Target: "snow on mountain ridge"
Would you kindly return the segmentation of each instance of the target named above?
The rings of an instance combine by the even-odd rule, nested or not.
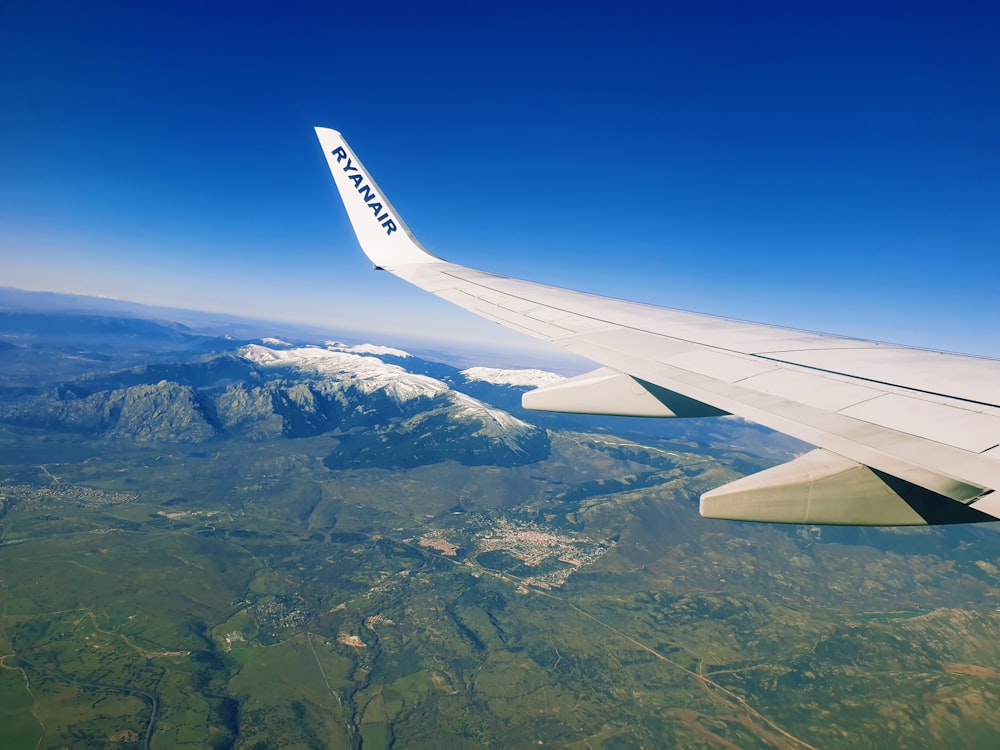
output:
[[[312,346],[283,350],[276,350],[254,344],[241,347],[238,354],[246,360],[263,367],[285,367],[314,374],[353,386],[366,393],[382,390],[399,403],[421,397],[435,397],[450,391],[449,386],[441,381],[427,376],[411,373],[396,365],[386,363],[376,357]]]
[[[315,346],[278,350],[250,343],[239,350],[240,356],[261,367],[290,368],[299,372],[313,374],[362,391],[369,394],[381,390],[399,403],[422,397],[441,397],[452,403],[455,417],[474,421],[482,425],[476,432],[503,443],[508,448],[519,452],[523,451],[519,441],[539,429],[502,410],[492,407],[477,399],[453,389],[443,381],[427,376],[412,373],[397,365],[386,363],[374,356]]]
[[[484,403],[472,397],[457,391],[451,391],[450,396],[453,401],[459,408],[459,413],[480,422],[484,425],[479,432],[500,441],[509,448],[517,452],[524,452],[518,440],[537,430],[537,428],[517,418],[505,411],[491,407]]]
[[[401,358],[412,358],[413,355],[405,351],[395,348],[371,344],[349,345],[334,341],[328,341],[324,343],[329,349],[351,353],[389,356]]]
[[[483,367],[471,367],[459,373],[469,381],[481,381],[496,385],[525,386],[532,386],[536,387],[562,381],[563,377],[551,372],[535,369],[506,369]]]

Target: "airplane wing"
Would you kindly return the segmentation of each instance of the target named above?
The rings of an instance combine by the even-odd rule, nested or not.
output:
[[[424,249],[337,130],[315,128],[360,245],[375,266],[474,313],[604,365],[597,371],[525,393],[522,404],[529,409],[616,415],[674,417],[734,414],[803,440],[817,448],[789,462],[743,478],[701,495],[702,516],[738,520],[839,525],[912,525],[995,521],[1000,515],[1000,453],[1000,361],[759,324],[619,300],[501,276],[447,262]]]

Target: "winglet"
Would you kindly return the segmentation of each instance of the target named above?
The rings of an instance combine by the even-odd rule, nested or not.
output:
[[[336,185],[362,249],[376,267],[391,270],[396,266],[419,263],[440,262],[438,258],[427,251],[416,238],[352,151],[340,133],[332,129],[316,127],[315,131],[323,149]]]

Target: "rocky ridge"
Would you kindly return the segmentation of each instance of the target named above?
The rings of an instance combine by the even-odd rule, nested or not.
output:
[[[417,465],[451,459],[470,464],[514,465],[538,460],[548,455],[549,445],[546,431],[453,387],[441,379],[411,371],[386,359],[414,364],[415,369],[443,368],[441,364],[424,362],[400,350],[369,345],[351,347],[331,342],[324,346],[294,346],[276,338],[190,361],[146,366],[60,384],[42,395],[0,404],[0,421],[24,426],[76,433],[90,437],[117,438],[143,442],[201,443],[224,439],[266,440],[333,434],[340,443],[326,462],[333,468],[347,468],[359,464],[392,467]]]

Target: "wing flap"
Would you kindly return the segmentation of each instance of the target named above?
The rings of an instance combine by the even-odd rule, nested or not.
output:
[[[780,368],[775,364],[746,355],[704,348],[669,357],[658,358],[662,363],[698,374],[733,383],[766,373],[776,371]]]
[[[929,402],[918,398],[893,393],[880,395],[876,398],[840,410],[841,414],[912,435],[925,438],[971,452],[980,453],[995,446],[1000,432],[1000,417],[966,409],[956,405]]]
[[[882,395],[884,391],[831,377],[787,368],[780,368],[745,380],[745,385],[763,393],[769,393],[809,406],[826,411],[836,412]]]
[[[867,346],[842,351],[830,346],[793,351],[759,352],[780,362],[883,384],[893,384],[915,392],[955,399],[996,408],[1000,406],[1000,361],[978,357],[867,342]]]

